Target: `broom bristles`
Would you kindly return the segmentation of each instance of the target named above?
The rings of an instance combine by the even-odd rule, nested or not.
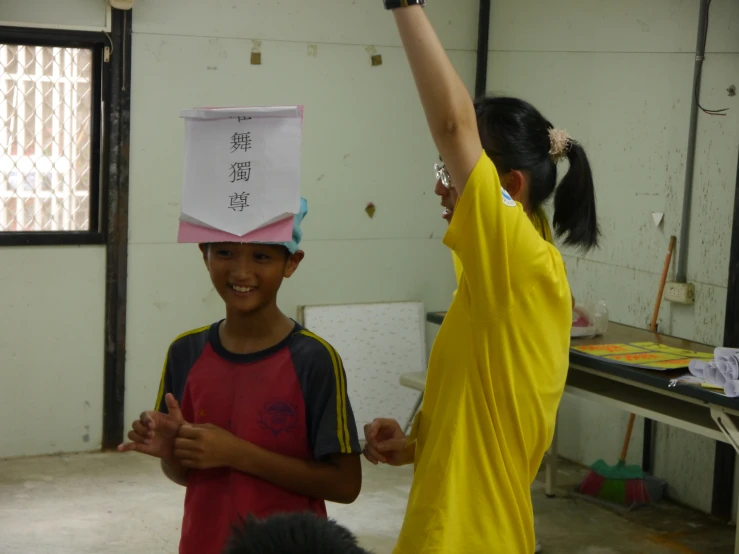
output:
[[[578,492],[590,496],[596,497],[601,489],[605,480],[605,478],[599,475],[595,471],[590,471],[578,488]]]
[[[650,498],[646,483],[643,479],[633,479],[626,482],[626,500],[629,505],[638,504],[649,504]]]
[[[625,504],[626,496],[626,484],[624,480],[616,479],[606,479],[598,495],[599,498],[608,502],[620,504]]]
[[[590,471],[578,487],[578,492],[584,495],[590,496],[604,501],[629,506],[637,504],[647,504],[650,500],[648,490],[644,479],[628,479],[606,478],[594,471]]]

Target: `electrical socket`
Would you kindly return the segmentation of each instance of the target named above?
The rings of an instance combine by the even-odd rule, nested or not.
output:
[[[669,282],[665,284],[664,295],[664,299],[669,302],[681,304],[690,305],[694,303],[695,295],[695,288],[693,283],[685,283]]]

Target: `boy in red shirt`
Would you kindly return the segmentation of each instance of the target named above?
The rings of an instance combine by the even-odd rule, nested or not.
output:
[[[308,511],[325,517],[325,501],[352,503],[361,489],[360,447],[353,414],[346,392],[346,377],[340,356],[330,345],[283,314],[277,306],[277,294],[283,279],[291,277],[304,257],[298,246],[302,236],[300,226],[308,208],[304,199],[294,221],[293,240],[288,243],[216,243],[199,245],[214,286],[226,304],[226,319],[179,336],[168,349],[155,410],[143,413],[133,424],[128,437],[132,442],[120,446],[120,451],[135,451],[161,458],[162,469],[169,479],[187,488],[179,554],[221,554],[232,525],[247,515],[263,518],[275,513]]]

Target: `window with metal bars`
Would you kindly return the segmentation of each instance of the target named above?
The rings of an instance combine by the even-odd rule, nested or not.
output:
[[[103,116],[103,36],[82,37],[63,32],[54,40],[54,31],[43,30],[43,41],[34,42],[32,30],[26,38],[16,29],[8,38],[0,29],[0,245],[67,244],[95,244],[104,242],[101,202],[101,123]]]

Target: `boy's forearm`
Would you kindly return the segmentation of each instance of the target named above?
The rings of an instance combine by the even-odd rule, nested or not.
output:
[[[297,494],[343,504],[352,503],[358,495],[361,487],[361,463],[358,455],[345,455],[340,459],[325,462],[295,458],[272,452],[242,440],[233,453],[230,465],[233,469],[250,474]]]
[[[161,468],[166,477],[175,483],[183,486],[187,486],[187,469],[178,464],[174,464],[163,459],[161,461]]]

